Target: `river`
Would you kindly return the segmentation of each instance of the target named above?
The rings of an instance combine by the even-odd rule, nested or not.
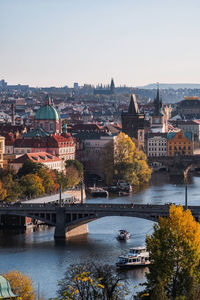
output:
[[[55,243],[53,238],[54,228],[33,232],[28,230],[25,234],[9,233],[0,232],[0,274],[15,269],[27,274],[33,279],[34,285],[39,294],[46,300],[52,297],[56,296],[57,284],[58,280],[62,279],[66,268],[71,264],[88,261],[92,261],[114,265],[118,256],[127,251],[129,247],[133,246],[144,245],[146,234],[151,234],[153,227],[153,222],[141,219],[128,217],[107,217],[94,221],[89,224],[89,231],[88,235],[71,239],[59,244]],[[127,197],[87,199],[88,203],[133,203],[140,203],[163,204],[167,202],[173,202],[177,204],[184,204],[185,194],[184,184],[170,181],[167,176],[160,173],[154,175],[150,185]],[[192,177],[188,184],[188,205],[200,205],[200,177]],[[145,281],[145,269],[126,271],[125,275],[132,286],[141,283]],[[116,240],[117,231],[124,228],[131,233],[131,239],[124,243]]]

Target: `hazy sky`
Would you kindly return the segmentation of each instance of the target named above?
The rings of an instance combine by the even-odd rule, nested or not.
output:
[[[9,84],[29,84],[33,86],[60,86],[67,85],[71,86],[74,82],[95,84],[100,83],[110,83],[111,76],[114,78],[116,85],[124,84],[129,85],[141,85],[154,82],[185,83],[200,83],[200,0],[84,0],[0,0],[0,79],[4,78]]]

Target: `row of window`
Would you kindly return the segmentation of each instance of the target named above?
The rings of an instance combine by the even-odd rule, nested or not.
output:
[[[149,146],[165,146],[168,144],[165,142],[151,142],[150,141]]]
[[[149,148],[149,151],[165,151],[166,153],[167,149],[166,147],[164,148]]]

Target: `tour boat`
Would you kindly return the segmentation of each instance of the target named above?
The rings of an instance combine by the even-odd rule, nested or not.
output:
[[[116,264],[117,268],[130,268],[145,267],[149,265],[150,264],[149,257],[149,252],[147,251],[145,246],[143,247],[133,247],[129,249],[129,253],[127,255],[119,256]]]
[[[120,230],[118,235],[117,238],[119,240],[126,240],[130,238],[130,233],[128,231],[124,230]]]

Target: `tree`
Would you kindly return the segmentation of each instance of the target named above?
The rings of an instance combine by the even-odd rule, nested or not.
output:
[[[20,184],[22,188],[23,192],[23,194],[29,198],[30,198],[44,194],[45,189],[44,188],[42,184],[42,179],[38,176],[35,174],[29,174],[27,175],[22,177],[20,181]]]
[[[19,178],[28,174],[33,174],[37,173],[40,169],[41,168],[43,168],[43,165],[40,163],[36,163],[28,159],[24,162],[24,163],[20,169],[19,169],[17,174]]]
[[[74,166],[73,166],[72,165],[67,168],[66,169],[66,187],[69,188],[75,186],[79,184],[80,180],[79,174],[77,170]]]
[[[7,195],[7,193],[6,189],[4,189],[1,180],[0,182],[0,201],[4,201]]]
[[[107,183],[111,183],[114,181],[123,180],[128,182],[135,186],[144,183],[148,182],[151,176],[151,170],[148,166],[146,156],[143,151],[138,149],[133,142],[130,137],[123,133],[120,133],[115,139],[114,144],[110,143],[107,147],[105,152],[104,167],[106,178]]]
[[[67,160],[66,163],[66,168],[68,168],[72,166],[78,171],[78,175],[80,178],[80,180],[83,176],[83,170],[84,172],[83,164],[81,163],[77,160]]]
[[[54,192],[54,193],[58,190],[59,186],[59,185],[56,181],[56,176],[53,170],[51,170],[45,167],[43,167],[39,169],[36,174],[38,176],[42,179],[42,184],[45,190],[45,193],[49,193]]]
[[[158,224],[154,224],[154,233],[146,238],[147,248],[150,253],[150,259],[152,263],[149,268],[149,273],[145,276],[147,276],[146,288],[150,295],[150,299],[156,300],[161,298],[155,298],[156,292],[161,285],[164,290],[165,294],[169,299],[191,299],[195,300],[199,294],[200,284],[200,224],[196,222],[192,215],[190,210],[184,211],[182,206],[171,205],[169,211],[169,218],[160,218]]]
[[[107,265],[101,266],[88,263],[84,264],[72,265],[66,272],[63,280],[59,282],[58,298],[55,299],[62,300],[68,299],[77,300],[96,300],[100,299],[105,300],[118,300],[123,299],[128,293],[126,282],[124,281],[118,273],[116,273],[113,267]]]
[[[2,181],[4,189],[6,189],[7,193],[7,194],[4,200],[7,201],[14,201],[20,196],[22,191],[18,181],[15,177],[14,179],[13,176],[11,173],[9,173],[3,177]]]
[[[32,281],[27,275],[23,275],[23,274],[16,270],[13,270],[3,275],[9,282],[11,286],[11,288],[14,294],[18,295],[19,298],[20,296],[22,300],[35,300],[36,298],[36,296],[34,290]]]

